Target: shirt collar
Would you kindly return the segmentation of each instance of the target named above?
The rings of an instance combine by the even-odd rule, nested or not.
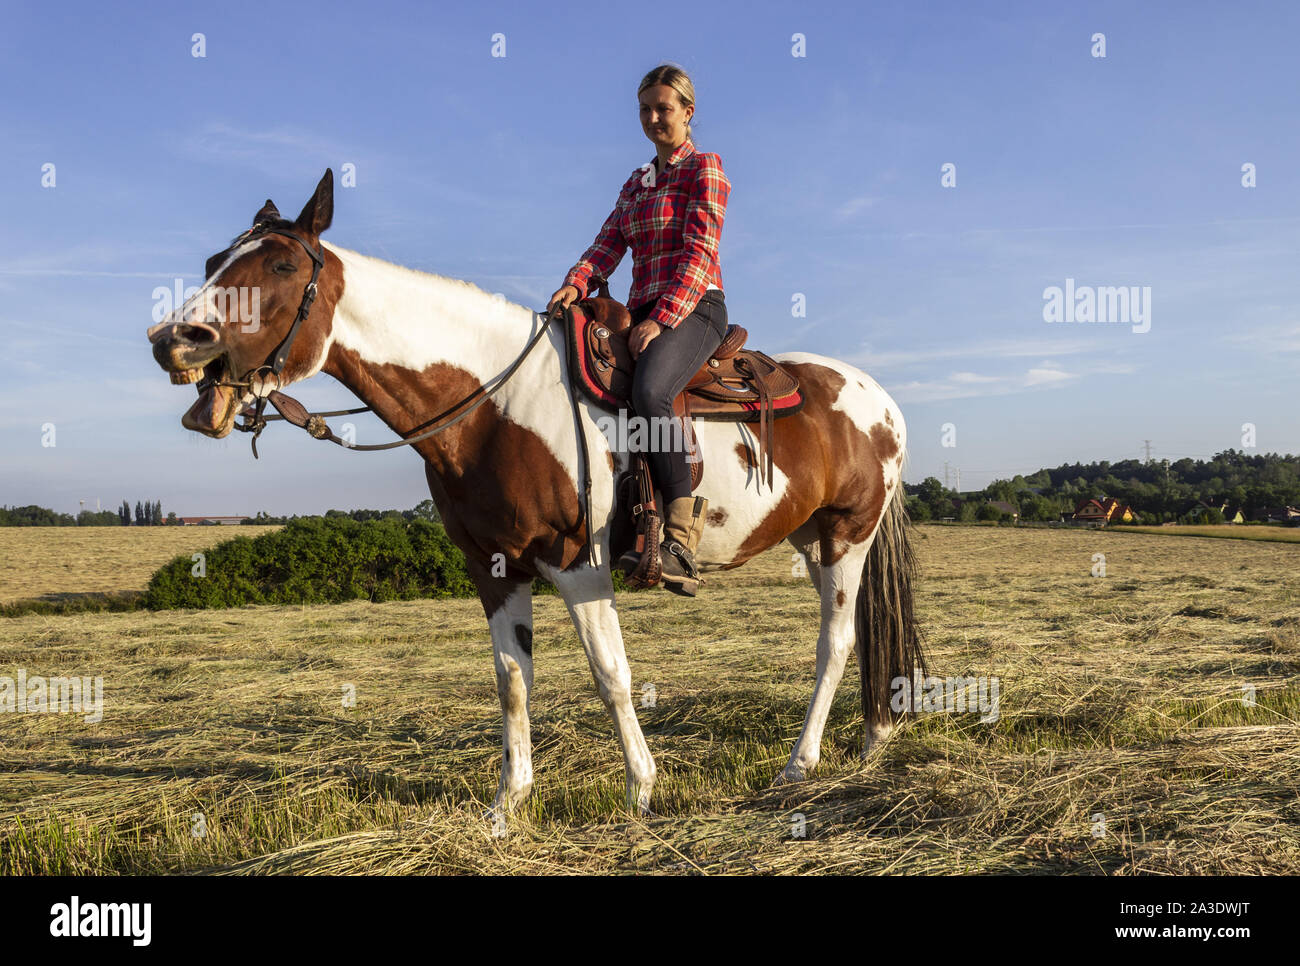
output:
[[[689,137],[670,154],[666,167],[674,166],[695,152],[694,144]],[[650,163],[652,167],[657,166],[658,155],[652,158]]]

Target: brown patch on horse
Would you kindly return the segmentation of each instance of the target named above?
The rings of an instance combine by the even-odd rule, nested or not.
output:
[[[228,343],[231,373],[236,379],[266,363],[288,334],[296,317],[307,284],[311,276],[312,262],[298,242],[280,235],[269,234],[261,237],[261,244],[229,267],[220,277],[221,288],[257,288],[259,297],[258,327],[237,326],[238,335]],[[322,250],[324,263],[317,281],[317,295],[307,318],[295,337],[282,374],[284,385],[306,377],[320,359],[331,332],[333,315],[345,289],[343,265],[338,257],[320,244],[319,238],[307,235],[292,222],[276,222],[277,227],[295,231],[311,248]],[[280,275],[272,269],[283,261],[293,264],[297,270],[291,275]]]
[[[846,593],[842,588],[837,591],[836,600],[836,605],[839,607],[843,607],[846,599]]]
[[[886,505],[884,470],[887,459],[900,455],[897,438],[880,424],[883,434],[868,435],[844,411],[833,407],[847,380],[833,369],[811,363],[785,363],[798,378],[806,400],[802,412],[774,421],[774,461],[788,480],[784,495],[765,519],[747,536],[728,567],[737,566],[780,541],[812,517],[816,521],[821,541],[821,560],[824,565],[837,561],[850,547],[864,543],[877,526]]]
[[[489,618],[498,609],[520,580],[540,576],[539,561],[560,570],[585,560],[586,533],[577,491],[563,466],[537,434],[503,417],[492,402],[482,405],[463,421],[413,447],[425,460],[431,494],[451,537],[464,553]],[[334,345],[323,370],[354,390],[396,434],[412,435],[429,426],[482,384],[471,374],[450,364],[433,364],[420,371],[390,364],[365,363],[355,351]],[[492,562],[500,553],[508,571],[505,577],[492,576]]]
[[[706,522],[709,526],[720,527],[724,526],[728,518],[728,513],[725,509],[719,508],[708,512],[706,518]]]
[[[870,439],[878,457],[883,460],[891,460],[899,454],[898,438],[885,424],[878,422],[870,428]]]

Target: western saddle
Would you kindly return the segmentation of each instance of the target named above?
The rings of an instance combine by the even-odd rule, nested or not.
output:
[[[764,353],[745,347],[747,331],[731,323],[720,346],[694,376],[674,402],[690,464],[692,491],[699,486],[704,470],[703,454],[695,443],[693,419],[757,423],[759,479],[773,485],[772,420],[799,412],[804,402],[796,376]],[[573,303],[566,317],[566,338],[574,384],[589,399],[606,410],[615,412],[629,409],[635,363],[628,347],[628,333],[632,326],[628,306],[610,297],[604,278],[592,278],[599,294]],[[659,580],[659,521],[648,464],[643,456],[636,455],[634,472],[618,483],[619,504],[630,508],[636,531],[634,545],[643,561],[627,581],[634,586],[651,586]],[[631,545],[630,534],[623,532],[624,539]]]

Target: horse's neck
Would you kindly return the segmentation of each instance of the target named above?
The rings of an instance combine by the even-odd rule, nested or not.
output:
[[[534,330],[534,312],[462,281],[420,272],[329,245],[344,267],[344,292],[334,310],[329,351],[322,370],[342,382],[395,431],[407,432],[448,410],[476,388],[499,376],[520,354]],[[455,428],[417,447],[433,464],[445,463],[446,447],[458,435]],[[496,399],[503,404],[510,396],[508,385]]]

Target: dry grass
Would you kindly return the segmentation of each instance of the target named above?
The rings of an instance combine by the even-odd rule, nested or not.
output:
[[[788,548],[714,578],[696,602],[650,593],[619,601],[635,682],[656,684],[657,704],[639,712],[661,775],[649,822],[624,814],[622,758],[561,601],[536,598],[535,793],[499,839],[482,816],[495,790],[500,759],[499,712],[485,622],[475,600],[204,612],[31,616],[0,621],[0,674],[103,674],[107,709],[98,726],[73,715],[0,714],[0,873],[283,872],[318,873],[738,873],[753,872],[1300,873],[1300,549],[1284,544],[1205,540],[1158,541],[1136,534],[994,528],[922,527],[919,600],[935,673],[999,676],[1002,716],[990,725],[964,714],[920,714],[864,765],[860,762],[856,672],[850,671],[832,712],[818,776],[797,786],[769,788],[800,728],[811,688],[818,603],[808,583],[791,578]],[[1106,553],[1107,578],[1088,576],[1096,552]],[[791,836],[795,812],[806,817],[806,839]],[[357,707],[341,707],[346,685],[356,687]],[[1240,701],[1246,683],[1257,689],[1253,707]],[[206,836],[191,834],[197,813],[204,815]],[[1104,836],[1094,837],[1094,815],[1104,815]]]
[[[108,594],[143,590],[153,572],[176,555],[193,553],[235,536],[255,536],[280,527],[272,526],[243,526],[222,528],[209,526],[159,527],[0,527],[0,604],[26,598],[57,598],[69,595]]]
[[[1160,526],[1113,526],[1108,529],[1112,531],[1157,534],[1169,536],[1183,536],[1293,543],[1300,543],[1300,527],[1285,527],[1269,525],[1183,525],[1166,527]]]

